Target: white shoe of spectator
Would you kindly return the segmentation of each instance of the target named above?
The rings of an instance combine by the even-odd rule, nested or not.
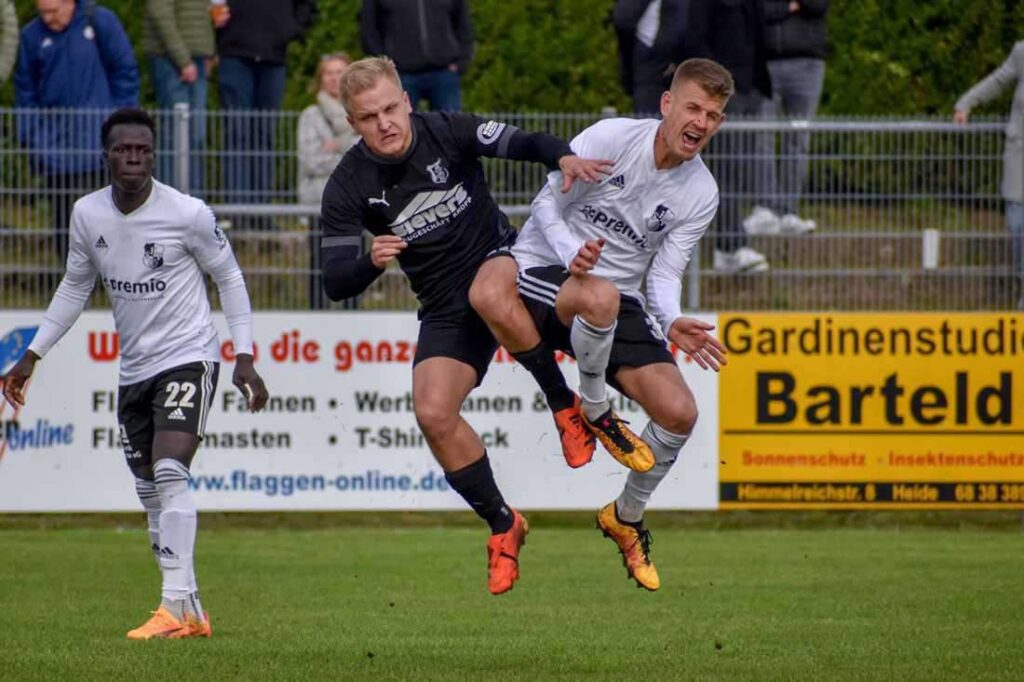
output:
[[[752,235],[764,235],[779,234],[782,228],[782,223],[778,215],[770,209],[764,206],[754,206],[750,214],[743,220],[743,226],[747,234]]]
[[[783,216],[780,222],[781,232],[787,234],[803,234],[811,232],[816,229],[816,221],[802,218],[798,215],[790,213]]]
[[[714,250],[713,266],[716,271],[731,273],[745,273],[762,272],[769,269],[769,265],[764,255],[750,247],[742,247],[731,253],[719,250]]]

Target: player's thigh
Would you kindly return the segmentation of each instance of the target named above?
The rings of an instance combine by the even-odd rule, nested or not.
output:
[[[694,396],[675,363],[657,362],[649,365],[630,367],[620,367],[615,374],[615,381],[625,394],[640,404],[650,417],[660,426],[673,433],[684,434],[689,433],[695,425],[698,413]]]
[[[477,384],[477,371],[464,361],[449,357],[433,356],[415,364],[413,371],[413,403],[417,420],[423,429],[445,428],[458,420],[462,403]]]
[[[474,309],[485,316],[489,312],[500,314],[501,310],[508,307],[517,300],[517,290],[516,285],[518,268],[515,260],[509,256],[498,256],[486,260],[478,269],[469,290],[469,300]]]
[[[214,399],[219,373],[219,363],[205,361],[191,363],[174,368],[159,375],[154,385],[152,405],[154,434],[152,452],[154,462],[160,458],[172,458],[189,465],[204,434],[208,415]]]

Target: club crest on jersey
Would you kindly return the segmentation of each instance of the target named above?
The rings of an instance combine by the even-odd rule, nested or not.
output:
[[[161,267],[164,263],[164,246],[156,243],[146,243],[144,246],[143,262],[148,268],[155,269]]]
[[[647,218],[646,223],[647,230],[651,232],[658,232],[664,230],[668,225],[668,223],[675,219],[675,214],[670,208],[660,203],[656,208],[653,215]]]
[[[497,122],[492,120],[485,123],[480,124],[477,129],[477,137],[480,142],[485,145],[491,144],[497,140],[506,126],[506,124]]]
[[[444,166],[440,157],[434,163],[427,166],[426,169],[430,175],[432,180],[436,184],[443,184],[447,182],[449,176],[449,172]]]

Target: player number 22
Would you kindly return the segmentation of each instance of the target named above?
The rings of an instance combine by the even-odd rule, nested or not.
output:
[[[189,408],[194,408],[193,400],[196,390],[195,384],[191,382],[173,382],[167,383],[166,390],[168,394],[164,407],[172,408],[176,407]],[[181,395],[179,399],[179,392]]]

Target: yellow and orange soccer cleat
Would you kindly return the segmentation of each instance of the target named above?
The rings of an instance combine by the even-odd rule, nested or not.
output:
[[[184,626],[177,632],[168,636],[172,639],[189,638],[194,638],[203,637],[208,638],[212,636],[212,629],[208,613],[204,612],[202,621],[191,614],[186,615]]]
[[[507,532],[492,535],[487,543],[488,563],[488,584],[490,592],[495,595],[501,594],[510,590],[519,576],[518,558],[520,547],[525,544],[529,528],[526,519],[517,511],[513,511],[514,517],[513,525]]]
[[[158,638],[171,638],[176,633],[186,629],[186,625],[173,616],[165,607],[161,606],[153,612],[151,618],[141,626],[128,632],[127,637],[134,640],[146,640]]]
[[[590,462],[596,449],[596,443],[595,438],[584,424],[584,419],[580,406],[580,398],[576,396],[572,407],[563,409],[553,413],[554,420],[559,434],[564,457],[568,465],[573,468],[579,468]]]
[[[650,550],[652,539],[650,532],[643,527],[642,522],[637,526],[620,522],[616,514],[614,501],[601,509],[597,517],[597,525],[604,535],[616,542],[629,576],[635,580],[638,586],[653,592],[660,588],[660,580],[657,570],[650,557]]]
[[[605,413],[592,422],[583,414],[583,422],[597,438],[616,461],[630,469],[642,473],[650,470],[655,464],[655,457],[649,446],[626,426],[627,422],[619,418],[610,407]]]

